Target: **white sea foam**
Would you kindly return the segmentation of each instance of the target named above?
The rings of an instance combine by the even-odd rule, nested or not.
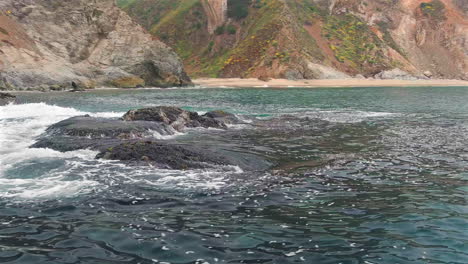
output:
[[[186,190],[218,190],[226,186],[229,181],[229,178],[236,174],[240,174],[244,172],[239,166],[220,166],[210,169],[178,170],[156,169],[149,167],[127,167],[124,164],[119,173],[111,175],[114,177],[123,179],[126,184],[135,184],[140,186],[153,187],[157,188],[175,190],[173,189]],[[130,175],[124,171],[127,169],[132,171]]]
[[[29,104],[12,104],[0,107],[0,197],[17,198],[23,199],[42,198],[65,197],[77,195],[90,190],[99,183],[85,179],[87,178],[74,179],[70,179],[66,172],[58,170],[59,174],[52,177],[54,173],[49,171],[47,175],[32,178],[27,175],[10,175],[5,179],[5,174],[10,170],[27,165],[31,163],[39,166],[55,160],[93,160],[97,152],[86,150],[82,150],[63,153],[49,149],[40,149],[28,148],[35,142],[35,138],[44,132],[48,126],[70,117],[87,114],[97,117],[114,117],[121,116],[122,113],[109,112],[95,113],[89,113],[77,110],[73,108],[63,107],[41,103],[33,103]]]
[[[28,200],[46,199],[61,198],[74,197],[78,195],[88,193],[98,186],[99,182],[87,180],[71,181],[65,181],[61,179],[53,180],[49,178],[43,179],[36,179],[32,180],[28,179],[4,179],[0,178],[0,197],[7,198],[23,199]]]
[[[184,133],[179,132],[174,129],[171,129],[174,131],[170,132],[173,134],[164,135],[160,133],[157,131],[151,130],[149,131],[154,138],[157,139],[162,140],[166,140],[174,138],[186,134]]]
[[[363,111],[350,109],[336,110],[325,110],[312,108],[310,109],[300,109],[294,108],[292,109],[283,109],[284,112],[280,114],[276,113],[271,113],[271,116],[267,117],[258,117],[258,119],[269,119],[275,116],[282,115],[291,115],[296,116],[302,118],[308,117],[309,118],[315,118],[331,122],[340,123],[355,123],[364,121],[370,119],[381,118],[385,118],[392,117],[400,115],[396,113],[385,112],[381,112]]]
[[[163,170],[147,166],[141,167],[128,166],[122,163],[114,161],[94,160],[97,152],[89,150],[81,150],[62,153],[51,149],[45,149],[29,148],[35,141],[50,125],[71,117],[88,114],[95,117],[120,117],[124,113],[111,112],[89,113],[72,108],[50,105],[43,103],[34,103],[30,104],[0,106],[0,197],[18,201],[27,200],[56,199],[81,195],[96,191],[101,191],[114,184],[133,184],[151,186],[155,188],[197,189],[208,190],[219,189],[227,184],[229,175],[243,173],[240,168],[227,166],[205,170],[191,170],[187,171]],[[154,138],[163,139],[169,139],[183,134],[175,131],[173,135],[163,135],[153,130]]]
[[[364,121],[371,118],[380,118],[389,117],[398,115],[394,113],[382,112],[378,112],[356,111],[351,110],[349,111],[321,111],[313,113],[312,116],[316,115],[316,117],[327,121],[341,123],[355,123]]]

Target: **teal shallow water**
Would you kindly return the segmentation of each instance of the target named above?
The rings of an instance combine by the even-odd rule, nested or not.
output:
[[[387,88],[303,89],[185,89],[163,90],[106,90],[83,93],[19,93],[23,105],[0,106],[0,262],[13,263],[380,263],[468,263],[468,87],[412,88]],[[165,140],[211,144],[262,155],[275,163],[275,169],[267,172],[243,172],[236,168],[221,168],[217,170],[169,171],[140,167],[131,167],[115,162],[95,161],[93,151],[62,153],[49,150],[27,148],[46,127],[68,117],[85,114],[116,118],[129,109],[159,105],[173,105],[200,112],[218,109],[230,111],[257,125],[234,127],[227,131],[197,130]]]

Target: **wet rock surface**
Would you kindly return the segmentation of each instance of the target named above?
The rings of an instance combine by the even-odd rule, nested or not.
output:
[[[101,150],[120,143],[127,140],[133,140],[153,137],[154,133],[161,135],[173,135],[176,131],[169,126],[162,123],[142,121],[128,122],[117,119],[99,118],[87,116],[79,116],[70,118],[50,126],[46,131],[32,147],[37,148],[50,148],[61,152],[83,149]]]
[[[223,122],[226,124],[232,124],[241,123],[241,120],[234,115],[235,114],[229,113],[221,110],[217,110],[215,111],[207,112],[207,113],[203,115],[203,117],[215,119],[215,120]]]
[[[270,167],[270,163],[264,159],[253,154],[238,152],[222,146],[210,146],[202,143],[194,144],[183,144],[174,140],[165,141],[157,138],[163,136],[170,136],[187,128],[216,128],[227,129],[226,122],[233,123],[239,121],[235,115],[221,111],[214,111],[201,116],[194,112],[190,112],[176,107],[155,107],[129,111],[122,119],[99,118],[88,116],[80,116],[67,119],[50,126],[44,134],[40,136],[32,148],[48,148],[63,152],[84,149],[89,149],[99,151],[96,159],[118,160],[137,165],[149,165],[165,169],[199,169],[222,165],[227,166],[237,166],[243,169],[252,170],[264,170]]]
[[[47,129],[47,132],[52,135],[75,136],[95,138],[112,137],[118,138],[145,137],[150,136],[153,131],[166,135],[171,135],[175,133],[173,129],[162,123],[143,121],[126,122],[122,120],[116,119],[100,118],[88,116],[81,116],[67,119],[53,125]]]
[[[140,140],[136,141],[123,143],[113,147],[108,148],[97,155],[97,158],[125,161],[135,164],[152,164],[159,168],[168,169],[180,169],[178,170],[210,168],[218,165],[223,165],[227,166],[232,165],[238,166],[243,169],[256,170],[264,170],[269,166],[268,162],[250,154],[240,154],[207,146],[198,146],[179,144],[171,144],[149,140]]]
[[[213,117],[207,116],[201,116],[195,112],[191,112],[175,107],[159,106],[161,107],[155,107],[136,110],[132,110],[126,113],[123,117],[124,120],[129,121],[149,121],[160,122],[169,125],[178,131],[182,131],[185,128],[201,127],[206,128],[215,128],[226,129],[227,127],[223,121]]]
[[[12,95],[8,93],[0,92],[0,106],[8,104],[16,101],[16,96]]]

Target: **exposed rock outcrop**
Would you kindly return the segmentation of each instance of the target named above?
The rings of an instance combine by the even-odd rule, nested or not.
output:
[[[208,30],[210,34],[213,34],[216,29],[221,26],[226,22],[227,18],[227,4],[228,0],[202,0],[202,4],[208,19]]]
[[[99,86],[130,88],[144,86],[156,86],[160,87],[190,85],[190,80],[184,71],[182,64],[176,54],[164,44],[156,40],[115,5],[113,0],[90,1],[86,0],[65,1],[59,0],[2,0],[0,4],[0,89],[47,89],[53,86],[56,89],[71,88],[71,83],[75,82],[79,87],[88,88]]]
[[[239,154],[235,155],[234,153],[217,149],[214,147],[206,147],[178,144],[170,144],[152,141],[153,140],[146,140],[144,141],[139,141],[123,143],[105,150],[98,154],[97,158],[102,159],[117,160],[139,164],[152,164],[160,168],[169,169],[179,169],[177,170],[193,169],[208,168],[219,165],[235,165],[247,169],[265,169],[266,162],[253,155],[245,154],[243,158],[239,158]]]
[[[6,93],[0,92],[0,106],[8,104],[16,101],[16,96],[12,95],[8,93]]]
[[[392,69],[392,70],[380,72],[374,76],[377,79],[388,80],[392,79],[399,80],[417,80],[418,78],[412,75],[411,74],[400,69]]]
[[[40,136],[32,148],[48,148],[63,152],[84,149],[90,149],[100,151],[96,158],[101,159],[118,160],[137,165],[151,165],[159,168],[170,169],[192,169],[207,168],[220,165],[231,165],[250,170],[263,170],[269,167],[270,163],[264,159],[253,154],[230,151],[218,146],[208,146],[201,144],[184,144],[173,141],[160,140],[161,136],[169,136],[186,127],[211,127],[215,125],[219,128],[226,128],[226,123],[234,123],[238,121],[234,115],[221,111],[210,112],[203,116],[174,107],[156,107],[131,111],[122,119],[110,119],[85,116],[73,117],[50,126],[44,134]]]
[[[225,124],[238,124],[242,121],[233,114],[221,110],[217,110],[215,111],[207,112],[207,113],[203,115],[203,117],[208,118],[214,119]]]
[[[159,107],[155,107],[136,110],[132,110],[126,113],[123,117],[124,120],[129,121],[148,121],[159,122],[163,124],[169,125],[178,131],[182,131],[185,128],[195,127],[214,128],[218,128],[223,129],[227,128],[225,123],[218,119],[212,118],[208,116],[201,116],[195,112],[190,112],[179,108],[173,107],[161,106]]]

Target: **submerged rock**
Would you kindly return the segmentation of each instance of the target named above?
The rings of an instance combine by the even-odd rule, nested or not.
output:
[[[227,127],[224,122],[213,117],[207,116],[201,116],[195,112],[190,112],[176,107],[162,106],[157,107],[145,108],[144,109],[132,110],[128,112],[123,116],[123,120],[128,121],[151,121],[160,122],[171,126],[178,131],[182,131],[186,127],[190,128],[196,127],[213,128],[226,129]]]
[[[227,124],[231,124],[240,123],[241,121],[233,114],[220,110],[214,110],[216,111],[207,112],[207,113],[202,116],[204,117],[211,118],[224,123]]]
[[[12,95],[8,93],[0,92],[0,106],[8,104],[16,101],[16,96]]]
[[[214,165],[229,165],[222,157],[211,154],[211,152],[197,148],[180,145],[171,145],[159,143],[149,140],[151,141],[140,141],[123,143],[105,150],[97,155],[97,158],[135,162],[142,162],[156,164],[159,168],[176,169],[203,168],[211,167]]]
[[[205,146],[199,146],[157,142],[153,140],[140,140],[138,141],[126,142],[106,149],[98,154],[96,158],[112,160],[117,160],[130,162],[136,164],[150,164],[159,168],[170,169],[177,169],[181,170],[190,169],[210,168],[221,165],[226,166],[237,166],[242,169],[253,170],[264,170],[272,165],[264,159],[248,153],[242,153]]]

